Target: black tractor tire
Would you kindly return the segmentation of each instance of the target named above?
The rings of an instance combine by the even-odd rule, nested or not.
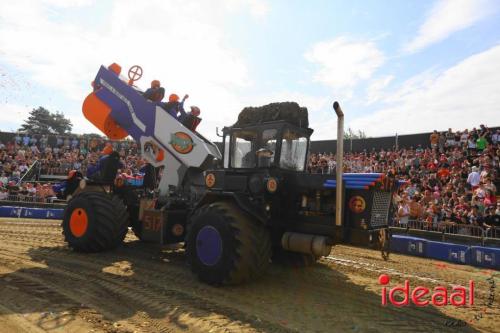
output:
[[[257,221],[231,202],[218,202],[206,205],[195,211],[189,222],[186,241],[186,249],[187,259],[192,271],[201,281],[213,285],[234,285],[254,280],[264,273],[269,266],[272,249],[271,245],[270,232]],[[216,243],[221,245],[214,248],[205,235],[209,233],[216,236]],[[217,253],[207,259],[207,252]]]
[[[311,254],[306,254],[288,251],[281,249],[274,249],[272,259],[273,264],[298,268],[307,267],[311,266],[315,264],[319,258]]]
[[[65,210],[62,224],[63,234],[68,246],[74,250],[80,252],[101,252],[115,248],[122,243],[128,231],[128,224],[129,220],[127,210],[121,199],[106,193],[89,191],[80,193],[70,200]],[[75,222],[80,216],[85,216],[85,227],[82,227],[82,222]]]

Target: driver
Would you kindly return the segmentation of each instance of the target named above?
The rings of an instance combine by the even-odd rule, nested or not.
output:
[[[261,148],[256,151],[252,150],[245,154],[242,160],[242,167],[250,168],[255,167],[257,161],[257,167],[270,167],[271,165],[274,152],[265,145],[265,146]]]
[[[120,161],[120,157],[118,153],[114,151],[112,145],[108,143],[104,148],[102,152],[102,156],[95,165],[92,165],[87,168],[87,178],[94,178],[100,180],[107,181],[111,181],[115,178],[117,170],[124,167],[123,163]]]
[[[260,167],[270,167],[274,153],[270,148],[264,147],[265,148],[261,148],[256,152],[257,162],[257,166]]]

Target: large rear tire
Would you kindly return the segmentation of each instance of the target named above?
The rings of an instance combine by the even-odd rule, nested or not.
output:
[[[238,284],[255,279],[265,272],[270,263],[271,249],[270,232],[258,222],[235,205],[229,202],[216,202],[202,207],[196,211],[190,220],[186,242],[187,259],[192,271],[203,282],[214,285]]]
[[[121,199],[103,192],[94,192],[90,191],[80,193],[71,199],[66,207],[62,224],[64,238],[69,247],[79,252],[99,252],[112,249],[122,244],[128,230],[128,213]]]

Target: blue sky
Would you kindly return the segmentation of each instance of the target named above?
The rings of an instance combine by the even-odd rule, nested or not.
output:
[[[484,0],[420,1],[270,1],[264,0],[168,1],[19,0],[0,4],[0,130],[16,130],[33,107],[42,106],[63,112],[72,119],[76,133],[97,131],[81,115],[81,106],[100,64],[120,63],[124,72],[132,65],[140,64],[146,73],[137,85],[146,89],[152,79],[159,79],[168,92],[190,93],[187,104],[201,107],[203,120],[200,130],[209,137],[215,138],[215,128],[232,124],[243,106],[288,100],[296,101],[309,109],[311,126],[315,129],[314,139],[329,139],[335,136],[335,118],[331,109],[332,102],[338,99],[345,110],[347,126],[374,136],[448,129],[465,129],[485,123],[496,127],[500,123],[500,2]]]

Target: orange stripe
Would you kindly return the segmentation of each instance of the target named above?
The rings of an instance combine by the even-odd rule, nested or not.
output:
[[[110,116],[111,108],[99,99],[95,94],[94,91],[85,98],[82,108],[83,113],[87,120],[88,120],[108,137],[111,139],[118,140],[123,139],[128,136],[127,131],[120,127],[118,123]]]

